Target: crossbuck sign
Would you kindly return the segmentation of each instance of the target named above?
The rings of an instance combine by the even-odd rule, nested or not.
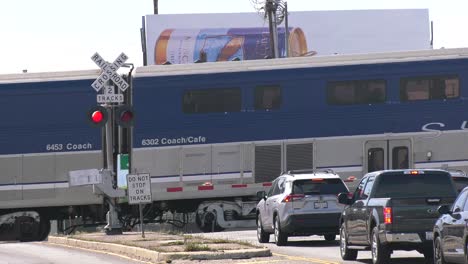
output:
[[[118,86],[121,91],[125,91],[130,85],[116,72],[125,62],[129,58],[122,52],[112,64],[111,64],[106,61],[96,52],[91,58],[103,71],[101,75],[93,83],[91,86],[98,92],[102,89],[108,80],[112,80],[114,84]]]

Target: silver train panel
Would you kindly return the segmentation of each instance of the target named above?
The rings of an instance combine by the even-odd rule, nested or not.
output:
[[[84,186],[70,187],[68,183],[69,181],[69,171],[82,169],[99,168],[103,167],[101,163],[102,155],[100,152],[76,152],[74,153],[59,153],[16,155],[10,155],[0,156],[0,167],[2,170],[0,180],[0,198],[2,202],[0,208],[42,207],[51,206],[90,204],[100,204],[103,199],[93,194],[92,186]]]
[[[23,184],[23,200],[32,200],[50,198],[56,198],[55,189],[53,183],[57,182],[57,176],[55,172],[56,164],[55,159],[55,155],[51,155],[29,156],[24,156],[22,160],[22,164],[23,170],[22,179],[21,183]],[[38,183],[45,183],[41,186],[39,186]]]
[[[371,149],[383,148],[385,168],[393,168],[395,156],[392,151],[402,147],[408,150],[408,168],[444,168],[468,170],[468,133],[462,130],[453,131],[374,135],[293,140],[247,142],[223,144],[182,146],[136,149],[133,156],[134,166],[138,171],[149,172],[151,177],[154,200],[186,199],[254,195],[256,186],[251,189],[250,184],[267,182],[277,177],[281,171],[312,167],[318,169],[331,168],[345,180],[350,176],[355,176],[358,180],[348,183],[351,188],[369,169],[369,154]],[[77,153],[63,153],[16,155],[0,156],[0,166],[2,170],[0,181],[0,198],[2,202],[0,208],[94,204],[101,202],[101,198],[93,194],[91,186],[75,187],[68,187],[68,172],[72,170],[100,168],[101,152]],[[209,183],[215,188],[208,192],[199,191],[198,187]],[[179,188],[183,186],[183,191],[169,192],[166,188]],[[247,188],[233,188],[232,185],[247,184]]]
[[[0,178],[0,201],[4,202],[13,200],[21,200],[22,196],[21,185],[20,186],[22,171],[21,173],[22,168],[21,161],[21,156],[7,156],[0,159],[0,166],[2,175]]]
[[[191,146],[138,149],[134,150],[134,168],[141,172],[148,172],[152,177],[152,185],[153,189],[162,189],[181,186],[197,186],[208,183],[214,184],[226,184],[253,183],[252,172],[252,156],[253,144],[234,144],[204,145]]]

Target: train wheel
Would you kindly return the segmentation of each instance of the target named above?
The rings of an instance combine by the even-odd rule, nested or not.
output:
[[[40,220],[38,221],[32,217],[26,216],[21,216],[16,219],[16,236],[18,240],[22,242],[41,241],[46,240],[50,232],[51,226],[49,219],[40,216]]]
[[[50,232],[51,228],[51,224],[49,219],[44,217],[41,217],[41,218],[39,226],[39,233],[37,237],[36,241],[42,241],[46,240]]]
[[[17,239],[22,242],[26,242],[35,241],[38,239],[39,235],[39,231],[40,229],[39,224],[34,218],[26,216],[22,216],[17,218],[15,223],[16,227],[16,229]]]
[[[202,215],[198,214],[196,214],[195,221],[197,225],[197,226],[201,231],[206,233],[209,232],[219,232],[224,230],[216,221],[215,212],[206,212]]]

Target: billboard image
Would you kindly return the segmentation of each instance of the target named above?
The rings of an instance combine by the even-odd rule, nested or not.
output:
[[[162,64],[167,61],[178,64],[187,63],[198,61],[204,61],[213,62],[218,61],[241,60],[263,59],[270,55],[270,37],[269,28],[265,27],[255,27],[251,28],[215,28],[197,29],[183,28],[173,29],[166,29],[160,33],[154,48],[154,60],[156,64]],[[286,32],[284,27],[278,29],[278,45],[280,57],[287,57],[287,48],[292,56],[302,56],[308,51],[305,37],[303,31],[299,28],[289,28],[288,45],[286,45]]]
[[[279,57],[317,56],[331,55],[430,49],[430,27],[428,9],[411,9],[407,10],[366,10],[289,12],[289,26],[287,32],[283,24],[278,26],[278,43]],[[270,32],[268,26],[262,15],[255,13],[235,13],[233,14],[192,14],[170,15],[149,15],[145,17],[146,45],[146,59],[148,65],[169,63],[176,64],[238,60],[248,60],[263,59],[271,54],[270,39]]]

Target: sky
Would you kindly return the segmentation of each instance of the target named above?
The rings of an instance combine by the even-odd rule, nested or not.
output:
[[[0,9],[0,74],[20,73],[25,69],[29,72],[42,72],[72,70],[97,69],[90,57],[97,51],[105,60],[113,61],[122,51],[129,57],[128,61],[137,66],[143,65],[143,58],[141,46],[140,29],[142,25],[142,16],[153,14],[153,0],[75,0],[4,0]],[[468,47],[468,34],[464,28],[468,23],[468,1],[464,0],[353,0],[330,0],[324,1],[302,0],[287,0],[289,11],[340,10],[371,9],[405,9],[422,8],[429,9],[430,20],[434,22],[434,48],[447,48]],[[256,12],[251,0],[159,0],[159,14],[221,13]]]

